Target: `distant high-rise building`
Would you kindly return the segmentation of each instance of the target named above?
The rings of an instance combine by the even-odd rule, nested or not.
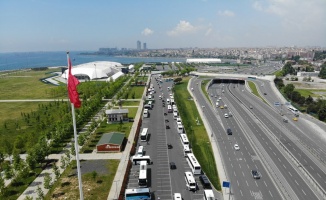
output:
[[[147,44],[145,43],[143,43],[143,49],[146,50],[147,48]]]
[[[138,40],[137,43],[137,50],[141,50],[141,41]]]

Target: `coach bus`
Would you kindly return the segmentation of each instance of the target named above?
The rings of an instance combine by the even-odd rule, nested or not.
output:
[[[189,145],[189,141],[187,135],[185,134],[180,134],[180,139],[182,144],[185,145]]]
[[[290,104],[288,107],[288,111],[289,109],[292,113],[297,114],[298,114],[298,110],[292,106]]]
[[[143,128],[140,136],[141,141],[142,141],[146,142],[147,141],[148,133],[148,128]]]
[[[140,156],[136,155],[132,157],[132,160],[133,164],[137,165],[140,164],[141,161],[146,161],[149,166],[151,163],[150,155],[149,157],[148,155]]]
[[[146,200],[151,200],[151,194],[149,188],[135,188],[133,189],[126,189],[125,192],[125,199],[128,200],[133,200],[137,199]]]
[[[190,172],[185,172],[184,174],[185,178],[186,186],[188,189],[188,190],[192,191],[196,191],[197,189],[197,185],[194,177],[192,173]]]
[[[138,180],[139,187],[147,187],[147,162],[143,160],[144,161],[140,161],[139,179]]]
[[[188,153],[187,156],[187,161],[191,169],[193,174],[198,175],[202,174],[201,173],[201,167],[199,163],[193,153]]]

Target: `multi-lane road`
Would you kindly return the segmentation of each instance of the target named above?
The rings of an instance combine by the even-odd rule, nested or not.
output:
[[[240,145],[240,151],[244,151],[242,157],[248,160],[244,155],[253,156],[252,151],[248,147],[254,147],[255,152],[258,152],[258,156],[254,154],[255,161],[263,164],[264,169],[260,170],[263,176],[261,182],[266,179],[276,185],[276,189],[284,199],[316,199],[321,198],[318,188],[324,188],[325,178],[324,165],[315,158],[311,158],[308,152],[297,146],[297,141],[292,141],[294,137],[288,137],[287,130],[289,124],[284,124],[282,116],[272,108],[261,101],[248,92],[247,88],[240,84],[222,84],[214,84],[208,89],[213,106],[208,103],[199,90],[194,90],[194,94],[198,96],[198,100],[202,96],[201,102],[205,107],[205,114],[210,123],[214,125],[220,123],[223,127],[219,127],[213,128],[225,130],[227,126],[235,130],[234,132],[240,136],[234,135],[229,141],[229,147],[232,147],[235,142]],[[232,159],[228,150],[220,144],[220,135],[216,135],[220,149],[225,148],[225,152],[223,152],[223,159],[225,162],[229,179],[233,182],[233,192],[235,192],[234,183],[232,176],[247,180],[247,177],[239,177],[236,175],[233,162],[228,165],[227,161]],[[281,199],[271,196],[270,194],[274,195],[274,192],[264,190],[274,188],[261,183],[266,187],[260,190],[262,199]],[[221,105],[228,104],[228,109],[214,108],[216,97],[222,97]],[[250,187],[244,187],[240,184],[239,190],[241,195],[243,190],[250,190],[254,188]],[[232,111],[233,117],[224,118],[224,114]],[[274,96],[272,90],[266,91],[268,96]],[[237,158],[239,153],[234,151],[233,158]],[[236,199],[244,198],[234,193]],[[311,184],[312,179],[318,186]],[[194,80],[192,87],[196,87]],[[269,84],[265,83],[264,88]]]

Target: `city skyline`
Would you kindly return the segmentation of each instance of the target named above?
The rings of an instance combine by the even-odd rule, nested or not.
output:
[[[185,0],[176,1],[151,1],[147,0],[139,1],[126,0],[122,1],[98,1],[94,3],[86,1],[42,1],[36,0],[16,1],[2,0],[0,4],[0,52],[49,51],[62,51],[66,50],[75,51],[91,50],[95,51],[100,47],[116,47],[136,49],[135,41],[145,41],[146,44],[150,44],[150,49],[179,48],[226,48],[279,46],[315,46],[326,47],[326,25],[323,21],[326,17],[326,1],[320,0],[247,0],[243,1],[203,0],[191,1],[191,3]]]

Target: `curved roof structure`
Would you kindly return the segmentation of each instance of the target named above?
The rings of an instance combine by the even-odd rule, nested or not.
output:
[[[93,62],[81,64],[73,67],[71,71],[73,75],[78,76],[88,76],[90,80],[95,79],[107,78],[119,71],[116,67],[118,67],[122,66],[122,64],[117,62],[101,61],[95,61],[97,62]],[[62,75],[63,79],[67,77],[68,70],[66,70]]]
[[[188,59],[187,58],[186,63],[221,63],[221,59],[213,58],[196,58],[194,59]]]

